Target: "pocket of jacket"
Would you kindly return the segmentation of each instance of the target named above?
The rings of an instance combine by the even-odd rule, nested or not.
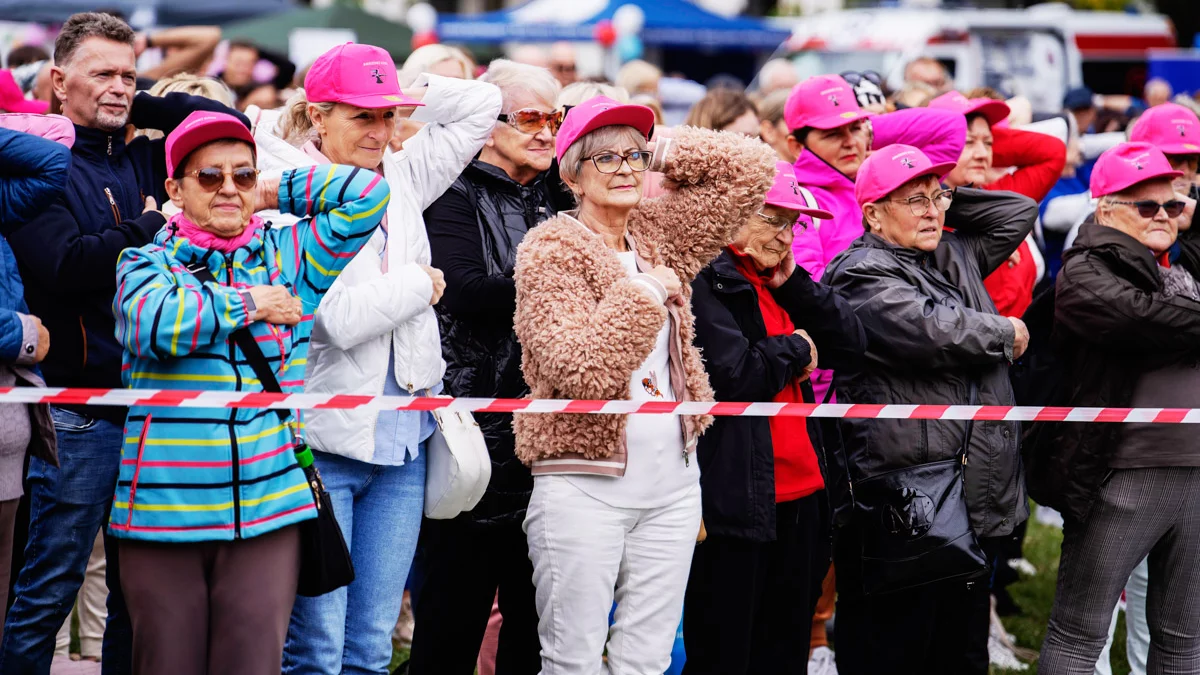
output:
[[[55,430],[59,432],[76,432],[89,430],[97,425],[97,420],[82,414],[69,410],[51,406],[51,414]]]

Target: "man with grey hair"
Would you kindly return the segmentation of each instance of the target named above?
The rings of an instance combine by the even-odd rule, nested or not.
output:
[[[117,258],[123,249],[147,245],[167,221],[156,208],[167,200],[164,141],[140,137],[126,144],[126,125],[169,132],[196,109],[237,113],[211,100],[179,94],[159,98],[135,93],[135,33],[126,23],[109,14],[81,13],[69,17],[56,41],[51,83],[64,115],[74,123],[76,136],[66,192],[27,225],[6,235],[17,259],[29,306],[56,339],[42,367],[48,385],[59,387],[121,388],[122,346],[116,341],[113,311]],[[49,673],[57,631],[68,615],[83,580],[93,541],[107,518],[118,476],[126,408],[62,404],[51,409],[58,437],[58,467],[34,457],[29,465],[30,513],[28,542],[0,646],[0,673]],[[130,673],[131,630],[120,591],[116,545],[106,547],[108,559],[109,615],[102,648],[103,673]]]
[[[1153,78],[1146,83],[1144,89],[1144,98],[1147,108],[1151,108],[1170,101],[1173,94],[1173,88],[1169,82],[1160,78]]]
[[[764,97],[776,91],[785,91],[789,92],[800,82],[793,65],[785,58],[775,58],[766,62],[760,71],[757,80],[757,90],[760,96]]]

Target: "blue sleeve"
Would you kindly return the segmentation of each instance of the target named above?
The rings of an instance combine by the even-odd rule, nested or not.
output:
[[[49,204],[55,201],[64,192],[70,164],[70,153],[68,148],[56,142],[26,133],[0,128],[0,231],[9,232],[25,224]]]
[[[24,327],[19,313],[12,310],[0,310],[0,362],[9,363],[15,363],[20,355],[21,348],[24,342]]]

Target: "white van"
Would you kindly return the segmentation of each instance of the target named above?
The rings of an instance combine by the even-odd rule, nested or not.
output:
[[[1175,27],[1163,15],[1076,11],[1064,4],[1052,3],[1021,10],[983,9],[859,9],[829,12],[810,17],[775,20],[793,31],[792,36],[775,54],[791,59],[802,79],[812,75],[870,70],[880,73],[893,90],[903,85],[904,65],[918,56],[931,56],[944,63],[957,89],[965,91],[981,85],[1029,98],[1037,111],[1059,111],[1066,90],[1086,83],[1099,93],[1140,95],[1145,76],[1147,49],[1176,47]]]

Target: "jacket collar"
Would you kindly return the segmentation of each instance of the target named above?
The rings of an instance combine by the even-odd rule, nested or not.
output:
[[[870,248],[884,250],[889,252],[898,258],[919,265],[927,265],[932,258],[931,253],[896,245],[885,240],[872,232],[866,232],[852,244],[851,248]]]
[[[853,181],[812,152],[804,149],[794,166],[798,184],[810,187],[815,187],[829,190],[844,189],[848,188],[852,190],[854,186]]]
[[[739,270],[733,254],[729,249],[725,248],[711,264],[714,278],[714,288],[725,293],[732,293],[752,289],[752,285]]]
[[[512,179],[508,174],[498,167],[476,158],[468,166],[467,170],[470,174],[471,179],[477,181],[498,183],[510,190],[521,191],[537,189],[545,178],[548,172],[542,172],[530,183],[523,185]]]
[[[76,140],[72,149],[74,154],[91,158],[103,159],[113,156],[119,156],[123,154],[126,146],[125,142],[124,129],[114,132],[107,132],[75,124]]]
[[[1082,225],[1072,248],[1064,253],[1064,260],[1088,251],[1103,253],[1119,262],[1123,268],[1154,288],[1161,286],[1161,277],[1158,264],[1150,250],[1132,237],[1114,228],[1096,224],[1094,214],[1089,216]]]
[[[226,254],[219,250],[207,247],[193,241],[183,234],[181,230],[169,222],[155,235],[154,242],[163,247],[177,260],[185,265],[197,262],[205,262],[223,259]],[[265,223],[254,229],[254,233],[238,248],[228,254],[234,258],[243,260],[252,257],[264,247],[264,237],[268,227]]]

